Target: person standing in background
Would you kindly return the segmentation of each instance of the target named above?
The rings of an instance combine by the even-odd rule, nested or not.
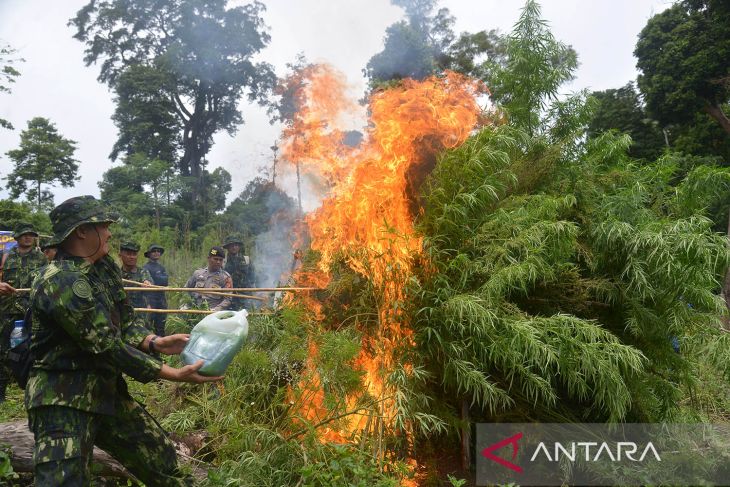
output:
[[[166,269],[159,261],[164,252],[164,247],[153,243],[143,255],[149,260],[144,266],[143,269],[148,271],[152,279],[152,283],[157,286],[168,286],[169,282],[169,278]],[[162,313],[153,313],[149,320],[155,333],[159,336],[165,336],[165,328],[166,316]],[[165,293],[161,292],[155,293],[147,293],[147,301],[151,308],[156,309],[163,309],[167,308],[167,302]]]
[[[0,263],[0,280],[14,289],[29,288],[38,271],[48,263],[46,256],[36,247],[36,240],[38,234],[30,223],[21,223],[16,226],[13,236],[17,243],[17,246],[3,253]],[[0,403],[5,400],[7,386],[10,380],[10,374],[4,363],[9,347],[10,335],[14,326],[15,321],[24,319],[29,303],[29,293],[13,293],[3,295],[0,300]]]

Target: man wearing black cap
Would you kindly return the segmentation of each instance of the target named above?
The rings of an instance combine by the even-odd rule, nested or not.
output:
[[[33,325],[30,340],[33,363],[25,390],[25,404],[35,441],[33,456],[35,486],[54,487],[62,485],[91,485],[90,463],[94,444],[107,451],[147,486],[190,486],[194,480],[180,470],[174,446],[162,429],[129,394],[123,374],[142,382],[160,379],[182,382],[199,383],[222,379],[197,374],[204,361],[176,369],[152,357],[147,353],[180,354],[190,337],[184,333],[159,338],[135,322],[122,286],[120,268],[109,257],[110,225],[118,218],[92,196],[81,196],[64,201],[50,213],[54,234],[51,244],[58,246],[58,254],[33,283],[31,298]]]
[[[148,271],[152,279],[152,283],[157,286],[168,286],[169,282],[169,278],[165,267],[159,263],[160,258],[164,252],[164,248],[157,244],[151,244],[143,255],[149,260],[142,268]],[[151,308],[156,309],[167,309],[167,300],[164,292],[157,292],[155,293],[147,293],[147,301]],[[155,332],[158,336],[165,336],[165,329],[166,315],[162,313],[153,313],[149,320]]]
[[[148,285],[152,284],[152,278],[148,270],[137,267],[138,253],[141,247],[136,242],[130,241],[121,242],[119,253],[122,263],[121,270],[123,279],[136,282],[140,285]],[[134,292],[130,292],[129,299],[131,305],[135,308],[150,308],[147,295],[153,293]]]
[[[39,269],[47,264],[47,260],[44,254],[34,246],[38,234],[30,223],[21,223],[16,226],[13,236],[18,245],[3,254],[0,263],[0,280],[15,288],[29,288]],[[9,348],[10,335],[16,320],[22,320],[28,307],[29,293],[13,293],[0,298],[0,357],[5,357]],[[6,390],[10,377],[9,372],[4,365],[0,362],[0,402],[5,400]]]
[[[208,256],[208,266],[200,269],[196,270],[187,282],[185,287],[202,289],[207,288],[218,289],[231,288],[233,287],[231,275],[223,269],[223,264],[225,257],[225,250],[221,247],[215,246],[210,249]],[[231,304],[231,297],[191,292],[194,301],[197,306],[201,306],[206,302],[210,310],[217,311],[224,310],[229,308]]]

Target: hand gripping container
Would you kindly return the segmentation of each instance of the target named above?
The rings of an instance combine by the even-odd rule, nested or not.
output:
[[[183,351],[181,357],[184,364],[191,365],[202,359],[205,363],[198,372],[202,375],[211,376],[223,375],[233,358],[242,349],[248,334],[247,310],[235,311],[221,311],[210,314],[204,318],[192,329],[190,339]]]

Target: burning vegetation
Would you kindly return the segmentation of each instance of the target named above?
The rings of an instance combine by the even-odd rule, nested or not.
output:
[[[362,375],[362,390],[345,400],[350,413],[335,425],[328,424],[321,430],[323,440],[345,442],[366,435],[405,433],[409,428],[408,422],[398,418],[398,391],[390,378],[398,368],[407,374],[411,368],[404,358],[414,345],[413,332],[408,315],[403,312],[407,284],[413,275],[413,265],[423,264],[422,239],[413,224],[421,210],[419,189],[433,167],[440,151],[458,146],[486,120],[476,99],[487,90],[478,81],[453,73],[420,81],[406,80],[398,87],[373,94],[368,103],[368,123],[363,140],[355,147],[347,144],[346,131],[338,122],[347,119],[356,106],[347,96],[343,77],[327,65],[312,65],[291,77],[299,88],[294,97],[298,109],[284,134],[282,158],[319,182],[325,193],[321,206],[306,216],[306,229],[312,252],[317,258],[294,278],[301,284],[321,286],[332,282],[336,266],[344,266],[369,284],[376,304],[370,317],[354,319],[355,327],[361,335],[362,347],[353,364]],[[313,424],[319,424],[332,413],[327,408],[322,380],[314,374],[305,374],[292,393],[305,392],[313,396],[302,415]],[[306,303],[326,327],[340,326],[320,303],[310,299]],[[309,368],[321,352],[313,341],[309,346]]]

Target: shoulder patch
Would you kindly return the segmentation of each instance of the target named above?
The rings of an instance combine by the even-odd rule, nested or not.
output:
[[[85,299],[91,299],[92,295],[92,289],[88,282],[84,280],[78,279],[72,285],[72,290],[74,294],[80,298]]]
[[[49,279],[60,272],[61,270],[55,262],[52,262],[40,271],[42,272],[41,279],[45,280]]]

